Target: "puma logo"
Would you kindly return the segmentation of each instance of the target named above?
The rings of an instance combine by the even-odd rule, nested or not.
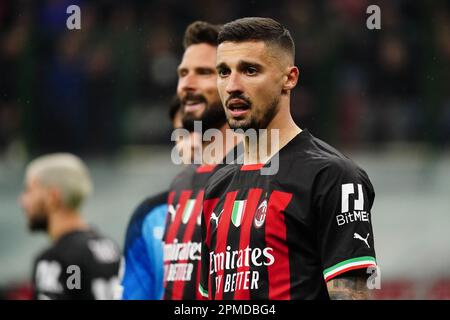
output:
[[[176,209],[175,208],[171,203],[168,207],[168,212],[170,215],[171,221],[175,221],[174,220],[176,213],[176,211],[178,209],[178,205],[177,205],[177,209]]]
[[[215,224],[217,228],[218,222],[218,221],[220,217],[224,210],[222,208],[222,210],[219,215],[217,215],[213,212],[211,215],[210,221],[215,221]]]
[[[354,233],[354,239],[357,239],[362,241],[366,243],[365,244],[369,247],[367,248],[370,248],[370,245],[368,243],[368,238],[370,234],[369,232],[366,237],[367,238],[364,238],[360,235],[358,233]]]

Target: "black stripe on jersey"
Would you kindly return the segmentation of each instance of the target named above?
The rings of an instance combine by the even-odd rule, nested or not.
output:
[[[267,267],[262,267],[264,266],[257,267],[252,264],[250,267],[250,272],[255,272],[259,271],[259,284],[258,282],[259,290],[250,290],[250,300],[260,299],[264,300],[268,300],[268,295],[269,289],[268,284],[269,280]],[[252,224],[250,239],[250,248],[265,248],[267,247],[265,234],[266,230],[266,222],[260,228],[256,228],[253,222]],[[264,191],[257,206],[258,208],[264,200],[268,201],[270,194],[266,191]]]
[[[290,279],[291,285],[290,295],[292,300],[301,300],[311,298],[312,290],[316,290],[317,293],[312,295],[318,297],[328,297],[326,285],[321,272],[321,262],[316,253],[321,251],[318,245],[317,233],[312,231],[317,229],[316,222],[312,220],[304,221],[306,220],[298,221],[293,215],[285,215],[286,223],[287,242],[292,247],[294,243],[298,250],[292,250],[289,256],[289,262],[292,270],[296,271],[291,273]],[[294,195],[292,200],[286,211],[292,211],[295,203],[298,207],[302,208],[302,203],[306,202],[301,195]],[[300,259],[296,255],[300,250],[303,254],[304,258]],[[298,290],[302,287],[306,287],[311,288],[307,291]],[[303,277],[304,273],[312,276],[307,278]],[[308,265],[305,261],[310,261]],[[308,285],[306,282],[312,282]],[[306,208],[304,210],[310,210]],[[322,283],[319,285],[316,283]]]

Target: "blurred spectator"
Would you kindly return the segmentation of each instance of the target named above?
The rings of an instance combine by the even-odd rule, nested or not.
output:
[[[176,70],[181,54],[179,39],[185,26],[193,20],[202,19],[215,23],[223,23],[241,16],[270,16],[280,19],[294,34],[296,46],[296,61],[300,68],[300,83],[294,94],[294,116],[301,126],[307,127],[325,139],[352,148],[396,142],[428,141],[448,145],[450,130],[449,62],[450,56],[449,6],[444,0],[431,3],[402,0],[394,2],[385,0],[380,1],[382,30],[367,30],[366,25],[368,0],[353,0],[322,2],[284,0],[276,1],[250,1],[243,3],[236,0],[226,2],[198,0],[187,2],[169,0],[116,2],[104,1],[97,2],[58,0],[45,0],[38,3],[8,0],[0,2],[0,75],[0,152],[17,139],[23,139],[31,155],[53,150],[107,154],[115,153],[123,145],[137,143],[168,143],[164,136],[171,124],[167,122],[161,123],[158,117],[168,103],[176,85]],[[67,5],[78,4],[81,9],[81,30],[70,31],[66,29]]]
[[[41,143],[45,152],[62,151],[68,151],[78,153],[82,152],[89,142],[87,128],[87,121],[88,111],[86,101],[87,88],[86,81],[86,76],[83,71],[85,62],[82,55],[82,42],[81,33],[65,32],[57,42],[56,54],[49,59],[48,64],[43,72],[44,91],[40,93],[42,106],[41,105],[40,123]]]

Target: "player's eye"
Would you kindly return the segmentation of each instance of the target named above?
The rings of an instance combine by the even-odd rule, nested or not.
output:
[[[196,72],[200,75],[209,75],[214,74],[214,70],[210,69],[200,69]]]
[[[179,70],[178,73],[179,77],[183,77],[187,75],[187,70],[183,69],[181,70]]]
[[[223,78],[229,75],[230,74],[230,70],[226,68],[218,68],[217,71],[219,77]]]
[[[258,71],[257,68],[253,67],[249,66],[251,67],[247,67],[245,70],[245,74],[249,76],[253,76],[257,74]]]

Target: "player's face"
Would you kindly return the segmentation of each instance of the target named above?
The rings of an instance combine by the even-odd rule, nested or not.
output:
[[[250,128],[258,129],[262,129],[266,128],[278,111],[278,106],[283,87],[283,80],[284,74],[277,59],[274,55],[272,50],[267,47],[263,41],[250,41],[241,43],[231,42],[223,42],[218,46],[217,55],[218,89],[221,100],[224,106],[227,119],[229,124],[232,129],[241,129],[246,130]]]
[[[48,190],[43,186],[39,183],[38,179],[32,177],[28,177],[25,182],[24,190],[23,191],[19,198],[19,202],[21,206],[25,213],[26,217],[28,221],[28,226],[31,231],[43,231],[47,230],[48,220],[48,211],[46,208],[46,198],[48,195]]]
[[[217,122],[224,122],[225,117],[217,90],[217,76],[215,64],[217,48],[208,44],[203,43],[189,46],[184,53],[181,63],[178,68],[178,79],[177,94],[180,100],[183,112],[183,122],[185,127],[192,130],[193,121],[203,121],[203,126],[207,129],[217,124]]]

